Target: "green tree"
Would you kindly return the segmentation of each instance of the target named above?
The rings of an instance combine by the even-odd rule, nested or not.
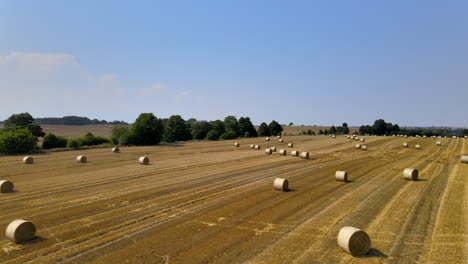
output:
[[[213,129],[211,130],[207,133],[206,139],[207,138],[209,140],[217,140],[219,137],[218,131]]]
[[[172,115],[169,119],[165,128],[163,139],[167,142],[182,141],[184,141],[192,139],[192,137],[190,129],[190,125],[186,123],[186,121],[179,115]]]
[[[264,121],[260,126],[258,130],[258,136],[271,136],[271,133],[270,128]]]
[[[328,131],[332,134],[337,134],[337,130],[335,126],[331,126],[330,130]]]
[[[377,135],[382,135],[386,134],[387,130],[387,124],[383,119],[379,119],[375,121],[373,127],[373,133],[375,133]],[[371,134],[370,132],[369,134]]]
[[[161,119],[157,118],[151,113],[142,113],[138,117],[133,124],[131,128],[131,135],[132,143],[136,145],[155,145],[160,143],[163,134],[164,128]]]
[[[33,135],[29,129],[25,128],[18,128],[13,130],[0,130],[0,153],[5,154],[15,154],[26,153],[31,152],[35,150],[37,146],[37,138]]]
[[[125,126],[117,126],[112,129],[112,133],[111,140],[112,144],[117,145],[128,145],[131,140],[130,138],[131,136],[131,132],[129,127]]]
[[[275,136],[280,135],[283,130],[282,126],[277,122],[274,120],[272,121],[271,121],[269,125],[268,125],[270,129],[271,133],[271,135]]]
[[[67,144],[67,139],[63,137],[59,136],[54,135],[56,134],[48,133],[44,138],[42,144],[42,148],[44,149],[61,148],[65,148]]]
[[[201,140],[205,139],[209,131],[213,128],[211,124],[209,122],[205,121],[197,121],[197,122],[191,125],[191,129],[192,137],[195,139]]]
[[[224,123],[226,131],[231,130],[235,132],[237,136],[241,136],[240,131],[240,126],[238,121],[236,117],[234,116],[227,116],[226,118],[225,116]]]
[[[312,130],[310,129],[308,130],[307,131],[307,135],[312,135]]]
[[[220,139],[226,140],[233,139],[237,138],[237,135],[235,131],[231,130],[228,130],[220,136]]]
[[[4,126],[6,130],[14,130],[23,128],[27,128],[37,140],[38,137],[42,137],[46,136],[39,124],[33,123],[33,118],[30,114],[26,112],[27,113],[14,114],[4,121]]]
[[[82,145],[82,143],[80,139],[78,138],[76,139],[69,139],[67,142],[67,148],[76,149],[80,148]]]
[[[257,137],[257,132],[251,121],[249,117],[240,117],[239,119],[239,123],[240,135],[244,137]]]
[[[211,122],[212,128],[217,131],[218,135],[218,136],[224,133],[226,129],[225,128],[225,123],[220,120],[216,120]]]
[[[324,131],[323,130],[319,130],[318,134],[319,132],[319,135],[323,135],[324,133]]]
[[[346,126],[347,127],[343,127],[343,134],[349,134],[350,131],[348,127]]]

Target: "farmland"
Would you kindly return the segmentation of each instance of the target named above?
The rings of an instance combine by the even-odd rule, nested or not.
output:
[[[0,178],[15,182],[16,193],[0,194],[0,230],[4,231],[8,223],[16,219],[26,219],[36,224],[38,238],[28,243],[16,244],[0,235],[0,263],[7,263],[419,263],[466,263],[468,256],[468,165],[460,163],[460,155],[468,152],[467,139],[438,139],[443,145],[437,147],[433,138],[366,137],[367,151],[354,149],[355,142],[338,135],[336,139],[325,136],[286,136],[283,143],[256,138],[231,141],[212,141],[192,142],[146,147],[122,147],[120,154],[101,148],[34,155],[34,165],[21,164],[21,156],[0,156]],[[354,258],[337,246],[336,237],[342,226],[354,226],[364,230],[371,236],[372,248],[366,257]],[[291,150],[310,151],[310,159],[304,160],[297,157],[264,154],[264,149],[271,146]],[[272,190],[275,177],[288,178],[291,192],[280,192]],[[404,181],[401,173],[407,166],[419,169],[420,181]],[[336,182],[334,176],[336,170],[348,171],[350,183]],[[151,164],[144,166],[136,163],[139,156],[148,156]],[[77,155],[86,155],[89,163],[76,163]],[[261,150],[251,150],[248,144],[261,144]],[[402,148],[402,142],[409,142],[409,148]],[[294,142],[294,148],[286,148],[289,142]],[[234,141],[240,143],[239,149],[233,146]],[[417,144],[422,145],[419,151],[413,147]]]

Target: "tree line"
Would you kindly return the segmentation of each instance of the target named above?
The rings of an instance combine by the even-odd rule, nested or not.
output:
[[[106,124],[113,125],[127,125],[129,124],[123,121],[117,121],[117,120],[109,122],[105,120],[92,119],[86,118],[88,117],[70,116],[65,116],[59,118],[51,117],[39,118],[35,118],[34,117],[33,122],[41,125],[108,125]]]
[[[155,116],[151,113],[144,113],[140,114],[131,127],[127,126],[119,126],[113,127],[111,138],[98,137],[88,132],[84,137],[78,138],[70,139],[50,133],[46,135],[39,124],[34,122],[36,120],[28,113],[20,113],[11,116],[3,122],[4,128],[0,130],[0,153],[5,154],[28,153],[40,150],[37,145],[39,137],[43,137],[42,144],[42,149],[65,148],[70,148],[74,149],[86,146],[90,146],[110,143],[116,145],[155,145],[163,141],[168,143],[177,141],[198,140],[225,140],[243,137],[245,138],[263,136],[280,135],[283,130],[282,126],[277,122],[273,120],[269,125],[262,123],[262,129],[256,130],[249,117],[241,117],[238,119],[234,116],[227,116],[224,120],[206,121],[199,121],[192,118],[186,121],[179,115],[174,115],[168,118],[161,119]]]

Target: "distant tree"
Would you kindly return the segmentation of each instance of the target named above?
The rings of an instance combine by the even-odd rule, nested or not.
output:
[[[307,131],[307,135],[312,135],[312,130],[310,129],[308,130]]]
[[[49,133],[44,138],[42,144],[42,148],[44,149],[61,148],[65,148],[67,144],[67,139],[63,137],[57,136],[55,134]]]
[[[193,118],[191,118],[189,119],[185,122],[191,125],[196,123],[197,121],[197,119]]]
[[[213,128],[211,124],[209,122],[205,121],[197,121],[197,122],[191,125],[191,129],[192,137],[195,139],[201,140],[205,139],[209,131]]]
[[[344,126],[343,129],[342,133],[345,134],[349,134],[350,132],[349,128],[346,126]],[[344,124],[346,124],[345,122]]]
[[[169,142],[180,141],[184,141],[192,139],[192,137],[190,129],[190,125],[186,123],[186,121],[179,115],[172,115],[169,119],[165,128],[163,137],[164,141]]]
[[[29,129],[25,128],[18,128],[11,130],[0,130],[0,153],[5,154],[15,154],[26,153],[31,152],[35,150],[37,146],[37,138],[33,135]]]
[[[211,124],[213,128],[217,132],[218,136],[224,133],[226,129],[223,121],[219,120],[214,120],[216,121],[212,121]]]
[[[213,129],[211,130],[207,133],[206,139],[207,138],[209,140],[218,140],[219,136],[218,131],[214,129]]]
[[[336,128],[337,132],[336,134],[343,134],[343,132],[344,128],[341,126],[339,126]]]
[[[290,122],[288,126],[293,126],[295,124],[292,122]]]
[[[30,114],[26,112],[27,113],[14,114],[4,121],[4,128],[7,130],[14,130],[24,128],[28,129],[36,139],[36,141],[38,137],[42,137],[46,136],[39,124],[33,123],[33,118]]]
[[[330,134],[329,130],[325,129],[323,133],[326,135]]]
[[[348,125],[345,121],[342,125],[342,127],[348,127]]]
[[[330,131],[328,131],[332,134],[337,134],[337,130],[335,126],[331,126]]]
[[[239,123],[236,117],[234,116],[227,116],[226,118],[225,116],[224,123],[226,131],[231,130],[235,132],[236,133],[236,137],[241,135],[240,132],[240,128]]]
[[[231,130],[228,130],[220,136],[220,139],[226,140],[233,139],[237,138],[237,135],[235,131]]]
[[[373,127],[373,132],[377,135],[385,135],[387,131],[387,124],[383,119],[379,119],[375,121]]]
[[[115,145],[128,145],[131,141],[130,136],[131,138],[131,132],[129,127],[123,126],[115,126],[117,127],[113,127],[112,131],[111,142]]]
[[[321,135],[325,134],[324,133],[324,131],[323,130],[319,130],[318,134]]]
[[[69,139],[67,142],[67,148],[76,149],[80,148],[82,145],[82,144],[81,140],[77,139]]]
[[[241,117],[240,116],[238,124],[239,123],[240,136],[247,137],[257,137],[257,132],[251,121],[249,117]]]
[[[270,136],[272,135],[270,129],[270,128],[264,121],[260,126],[258,130],[258,136]]]
[[[159,144],[161,140],[164,129],[162,122],[159,118],[155,117],[152,113],[142,113],[138,117],[133,124],[131,128],[132,139],[132,143],[136,145],[152,145]]]
[[[281,135],[281,134],[283,130],[282,126],[277,122],[274,120],[272,121],[271,121],[269,125],[268,125],[270,129],[271,135],[274,136]]]

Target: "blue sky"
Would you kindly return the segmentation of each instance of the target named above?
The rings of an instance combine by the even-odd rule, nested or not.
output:
[[[141,112],[152,112],[160,118],[175,114],[205,120],[223,119],[226,115],[248,116],[257,124],[274,119],[280,122],[310,125],[339,125],[343,122],[353,125],[371,124],[375,120],[381,118],[401,126],[447,126],[468,127],[468,1],[218,1],[16,1],[0,1],[0,121],[12,114],[26,111],[37,117],[77,115],[100,119],[133,121]]]

